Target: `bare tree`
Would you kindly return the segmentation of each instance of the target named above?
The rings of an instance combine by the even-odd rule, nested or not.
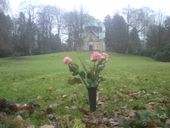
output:
[[[54,45],[53,46],[53,47],[51,46],[52,42],[50,41],[53,41],[53,45],[56,43],[56,45],[55,47],[57,47],[61,46],[61,31],[63,23],[63,13],[61,9],[54,6],[48,6],[50,5],[46,6],[45,6],[39,9],[38,13],[38,17],[37,20],[39,32],[38,33],[38,39],[39,45],[44,52],[47,50],[53,49],[54,48]],[[55,38],[53,37],[55,37],[56,41],[55,43],[54,40],[50,40]],[[54,34],[55,34],[57,35],[54,36]],[[59,48],[55,48],[57,49]]]
[[[136,29],[138,34],[139,34],[143,41],[144,40],[145,42],[146,38],[146,34],[148,30],[147,30],[149,25],[153,23],[154,21],[154,12],[150,9],[146,7],[144,7],[139,9],[131,8],[129,5],[128,7],[123,9],[123,13],[126,18],[128,33],[131,33],[129,32],[133,29]],[[129,34],[128,35],[128,46],[126,52],[127,53],[128,53],[129,45],[130,41],[129,43]]]
[[[7,0],[0,0],[0,13],[1,13],[8,10],[9,6],[9,1]]]
[[[35,20],[36,16],[36,6],[35,6],[30,2],[32,1],[23,1],[20,6],[22,7],[20,9],[22,10],[19,15],[19,17],[14,24],[15,24],[15,31],[17,31],[14,35],[16,42],[15,40],[15,44],[17,44],[17,46],[15,48],[18,50],[16,51],[21,53],[19,54],[26,55],[30,54],[31,55],[35,46],[36,31],[37,31]]]
[[[158,50],[161,46],[161,44],[163,39],[162,35],[163,37],[163,31],[164,33],[163,27],[165,19],[165,17],[162,11],[160,10],[155,14],[155,18],[156,24],[158,27],[158,38],[157,36],[158,40]]]
[[[84,42],[83,43],[83,38],[84,26],[89,23],[92,19],[93,19],[95,18],[87,14],[83,8],[82,6],[80,9],[80,11],[77,11],[77,10],[66,13],[65,14],[65,18],[64,16],[65,21],[65,25],[67,30],[68,38],[67,42],[68,44],[71,48],[71,50],[79,50],[82,45]]]

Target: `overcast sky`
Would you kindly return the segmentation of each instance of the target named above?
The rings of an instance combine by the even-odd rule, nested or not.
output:
[[[79,9],[81,5],[82,5],[86,12],[87,12],[96,18],[99,19],[103,20],[104,18],[107,14],[112,15],[119,10],[120,10],[123,8],[128,6],[129,5],[136,8],[145,7],[147,6],[156,11],[160,10],[164,12],[166,15],[170,15],[170,0],[31,0],[33,4],[56,5],[56,6],[66,10],[67,11],[76,10],[74,9]],[[13,14],[16,14],[21,2],[25,0],[9,0],[10,2],[11,9]]]

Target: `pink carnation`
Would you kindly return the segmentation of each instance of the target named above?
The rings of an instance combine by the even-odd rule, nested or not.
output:
[[[106,53],[102,53],[102,59],[106,59],[106,61],[109,57],[110,56]]]
[[[102,59],[102,54],[98,52],[93,52],[91,55],[90,60],[92,61],[96,61]]]
[[[72,61],[73,60],[69,57],[64,57],[63,62],[64,60],[64,64],[70,64]]]

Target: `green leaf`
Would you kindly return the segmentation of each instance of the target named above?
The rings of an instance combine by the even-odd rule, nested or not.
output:
[[[99,76],[99,78],[98,82],[100,83],[102,81],[106,81],[104,80],[106,79],[101,76]]]
[[[79,72],[79,76],[80,75],[82,79],[85,79],[85,75],[86,75],[84,71],[80,71],[82,72]]]
[[[67,66],[69,66],[70,73],[71,71],[73,76],[78,75],[79,71],[79,66],[77,64],[71,63]]]
[[[94,80],[94,76],[93,76],[92,72],[93,71],[87,73],[87,79],[91,79]]]

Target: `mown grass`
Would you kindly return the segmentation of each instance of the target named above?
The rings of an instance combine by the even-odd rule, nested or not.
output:
[[[9,100],[16,101],[22,103],[34,102],[40,104],[42,108],[46,108],[49,104],[58,104],[58,106],[55,110],[56,115],[64,115],[69,114],[76,118],[81,118],[82,116],[81,112],[77,109],[67,109],[73,106],[76,106],[81,108],[88,109],[87,98],[87,93],[86,89],[84,85],[70,85],[66,82],[71,75],[69,71],[67,66],[63,64],[63,56],[69,56],[73,58],[73,61],[79,62],[78,56],[84,61],[88,60],[90,53],[88,52],[74,53],[76,52],[66,52],[62,53],[58,53],[42,55],[11,58],[4,58],[0,59],[0,97],[5,98]],[[151,102],[155,103],[155,111],[159,105],[162,101],[170,99],[170,63],[158,62],[146,57],[142,57],[129,55],[113,54],[110,53],[110,58],[102,75],[107,79],[103,82],[102,82],[98,89],[100,98],[107,102],[99,106],[98,104],[98,109],[107,110],[110,114],[122,108],[132,109],[136,107],[140,109],[145,108],[145,105]],[[36,114],[33,118],[34,122],[38,125],[42,123],[40,119],[37,119]],[[165,111],[169,106],[164,106],[158,109],[164,111],[168,115],[167,111]]]

